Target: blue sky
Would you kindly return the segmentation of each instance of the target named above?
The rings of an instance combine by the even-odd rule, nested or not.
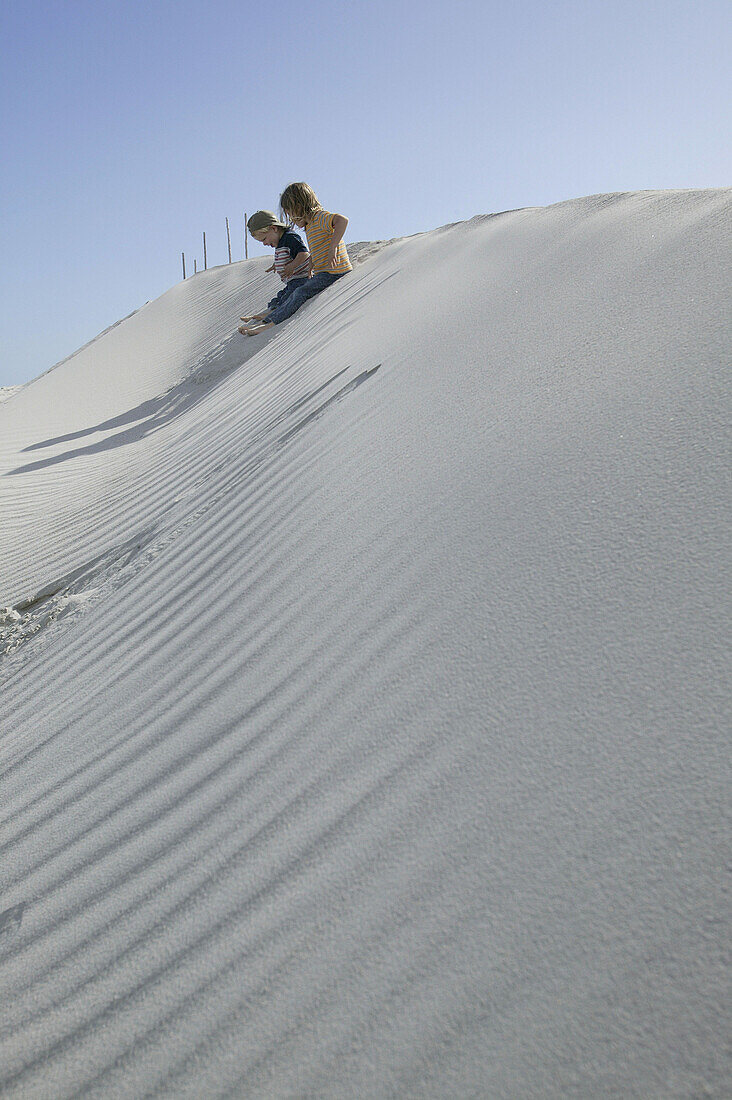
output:
[[[392,238],[485,213],[619,190],[726,186],[731,183],[728,118],[732,89],[728,69],[732,5],[721,0],[630,0],[599,2],[455,0],[317,0],[255,5],[235,0],[48,0],[5,0],[0,18],[0,386],[26,382],[180,279],[182,250],[190,270],[202,260],[201,231],[207,234],[209,267],[227,261],[225,216],[232,222],[234,259],[243,256],[242,212],[275,207],[284,184],[301,178],[312,184],[325,206],[350,217],[347,240]]]

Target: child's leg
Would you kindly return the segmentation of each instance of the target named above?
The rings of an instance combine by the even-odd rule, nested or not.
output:
[[[279,307],[289,295],[288,286],[289,284],[285,283],[285,284],[275,297],[268,303],[267,312],[268,313]]]
[[[272,312],[281,308],[294,292],[308,280],[306,278],[290,279],[277,296],[275,304],[271,304],[268,313],[267,320]]]
[[[293,292],[308,280],[304,277],[289,280],[276,296],[268,304],[267,310],[258,314],[242,316],[240,319],[244,322],[263,321],[268,318],[273,311],[283,305]]]
[[[282,305],[273,310],[266,319],[267,323],[279,324],[293,314],[305,302],[344,276],[325,272],[319,272],[304,281],[302,285],[297,288]]]

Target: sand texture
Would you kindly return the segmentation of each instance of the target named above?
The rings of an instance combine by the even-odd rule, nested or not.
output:
[[[730,190],[616,194],[482,217],[409,238],[354,247],[354,272],[269,334],[247,340],[236,332],[239,314],[260,309],[278,289],[265,257],[201,272],[142,308],[0,404],[0,1004],[0,1096],[5,1100],[93,1097],[576,1100],[730,1097],[726,957],[729,939],[728,723]]]

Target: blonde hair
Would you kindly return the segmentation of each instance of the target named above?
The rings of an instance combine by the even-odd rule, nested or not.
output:
[[[295,182],[288,185],[280,197],[280,209],[286,217],[299,217],[307,220],[318,210],[322,207],[312,188],[306,182]]]

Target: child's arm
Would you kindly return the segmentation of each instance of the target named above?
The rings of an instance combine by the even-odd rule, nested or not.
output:
[[[309,275],[312,264],[311,256],[306,249],[297,253],[282,269],[282,276],[286,279],[290,277],[294,270],[302,266],[303,260],[307,258],[308,262],[306,271]]]
[[[336,213],[333,217],[333,234],[329,243],[329,250],[328,254],[329,266],[336,267],[336,253],[339,244],[342,240],[348,225],[348,218]]]

